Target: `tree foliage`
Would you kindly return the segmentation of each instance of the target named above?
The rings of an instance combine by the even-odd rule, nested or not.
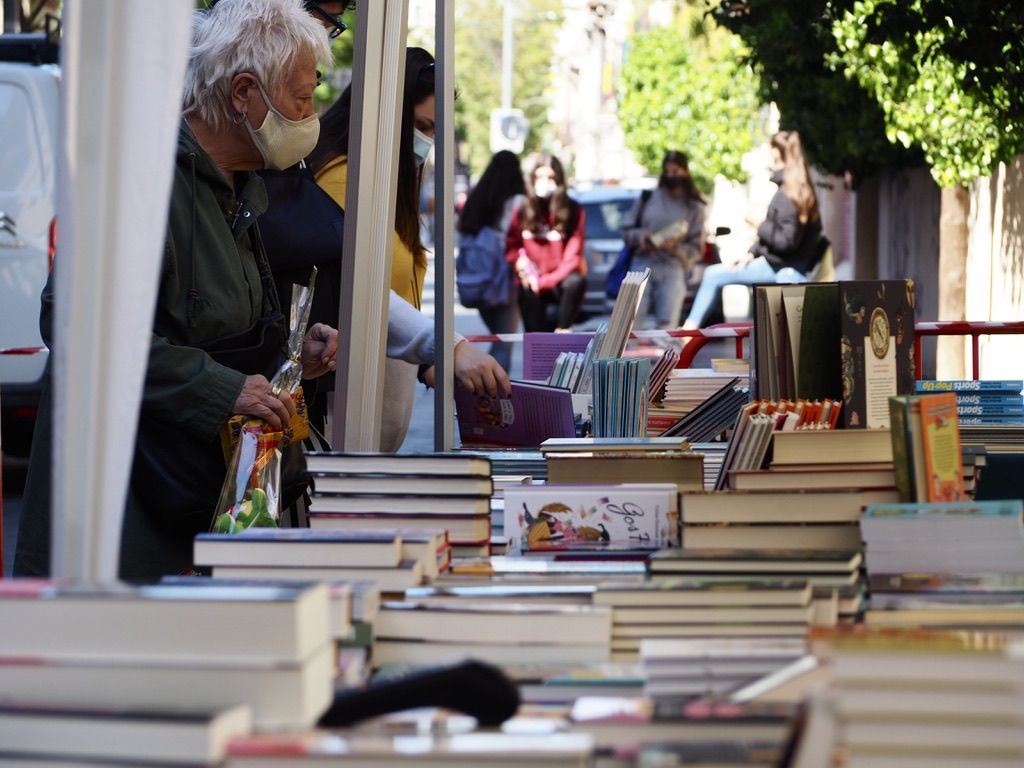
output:
[[[482,172],[490,158],[490,112],[501,105],[503,3],[490,0],[455,0],[455,72],[458,95],[455,106],[456,137],[462,148],[462,157],[476,173]],[[548,96],[553,62],[555,33],[560,22],[561,2],[557,0],[520,0],[516,4],[518,12],[513,21],[514,48],[512,94],[512,107],[523,110],[530,127],[524,152],[544,147],[548,136]]]
[[[885,114],[887,138],[906,147],[921,147],[935,180],[942,186],[962,185],[991,172],[998,162],[1008,160],[1024,150],[1021,37],[1024,14],[1019,8],[995,8],[995,4],[968,2],[936,2],[932,0],[857,0],[832,26],[838,49],[830,58],[832,65],[871,92]]]
[[[674,28],[661,28],[634,36],[620,82],[619,115],[628,146],[638,161],[653,174],[658,174],[663,153],[669,149],[680,149],[689,155],[691,172],[700,187],[709,190],[717,173],[734,180],[745,180],[741,157],[753,147],[758,101],[755,75],[743,60],[743,50],[738,38],[721,30],[712,32],[708,37]]]
[[[829,66],[828,57],[837,51],[837,42],[831,33],[834,16],[852,5],[852,0],[706,0],[708,10],[718,22],[740,36],[749,49],[749,61],[759,75],[761,101],[776,103],[780,111],[782,129],[799,131],[810,162],[823,171],[835,174],[852,173],[854,183],[882,169],[920,163],[920,153],[893,146],[887,139],[884,114],[873,96]]]

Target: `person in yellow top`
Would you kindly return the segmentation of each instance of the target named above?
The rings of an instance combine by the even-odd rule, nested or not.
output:
[[[396,197],[394,251],[392,263],[391,289],[420,310],[427,263],[426,251],[420,239],[419,199],[422,167],[432,147],[435,122],[434,59],[426,50],[413,47],[407,49]],[[344,209],[347,185],[349,126],[351,111],[351,86],[322,117],[319,141],[306,161],[321,188]],[[417,375],[417,366],[404,361],[390,358],[385,361],[381,450],[398,451],[408,430]]]

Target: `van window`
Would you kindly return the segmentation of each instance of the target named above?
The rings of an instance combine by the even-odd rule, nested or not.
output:
[[[0,136],[4,137],[4,151],[0,153],[0,193],[8,193],[16,191],[20,194],[43,192],[42,162],[39,144],[40,133],[36,126],[28,95],[22,87],[8,82],[0,82]]]

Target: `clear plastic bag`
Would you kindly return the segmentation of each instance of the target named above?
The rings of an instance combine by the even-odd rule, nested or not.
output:
[[[289,441],[301,438],[294,419],[284,430],[274,430],[262,419],[247,417],[234,417],[226,426],[222,440],[236,441],[231,450],[226,474],[211,527],[213,533],[235,533],[250,527],[277,527],[280,516],[282,447]],[[288,356],[271,381],[275,393],[287,392],[295,399],[300,390],[299,386],[302,376],[301,352],[308,321],[316,275],[314,267],[309,286],[294,286],[289,325]],[[298,416],[305,418],[304,406]]]

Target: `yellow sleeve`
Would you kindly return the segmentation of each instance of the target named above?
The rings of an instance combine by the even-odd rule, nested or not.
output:
[[[341,208],[345,208],[347,185],[347,157],[341,157],[332,161],[319,172],[316,176],[317,183]]]

